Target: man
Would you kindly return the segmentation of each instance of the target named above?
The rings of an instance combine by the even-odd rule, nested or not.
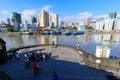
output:
[[[26,70],[29,66],[29,59],[27,58],[25,58],[24,62],[25,61]]]

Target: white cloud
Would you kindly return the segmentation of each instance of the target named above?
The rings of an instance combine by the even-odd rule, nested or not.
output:
[[[29,23],[32,15],[33,16],[34,16],[38,18],[38,16],[40,9],[26,9],[28,10],[24,10],[21,12],[22,20],[22,21],[27,20]],[[46,10],[48,12],[53,12],[51,10],[53,7],[49,5],[45,5],[42,9],[41,7],[41,10]]]
[[[78,22],[85,19],[85,18],[92,17],[92,14],[86,11],[82,13],[78,13],[75,15],[67,16],[60,20],[67,22]]]
[[[1,13],[5,15],[9,13],[8,12],[7,10],[2,10]]]
[[[65,17],[60,19],[60,21],[63,21],[68,23],[71,22],[77,22],[85,20],[85,18],[88,18],[89,17],[93,19],[94,20],[98,20],[100,18],[104,18],[105,19],[109,18],[108,14],[100,15],[93,16],[92,14],[86,11],[85,12],[77,13],[76,15],[66,16]],[[120,14],[117,14],[117,17],[120,18]]]
[[[22,21],[26,20],[30,21],[32,15],[33,16],[37,16],[38,14],[36,9],[29,9],[27,10],[23,10],[21,13],[22,17]]]
[[[110,17],[106,14],[104,15],[93,16],[94,19],[104,18],[105,19]]]
[[[45,5],[41,10],[41,11],[44,10],[48,12],[52,12],[52,10],[50,10],[54,7],[50,5]]]

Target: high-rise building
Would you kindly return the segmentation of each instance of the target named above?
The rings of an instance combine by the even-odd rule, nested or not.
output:
[[[90,25],[91,21],[91,19],[89,17],[85,19],[85,25],[88,26]]]
[[[20,30],[21,18],[21,14],[14,12],[13,11],[12,16],[14,20],[13,22],[14,26],[13,24],[14,28],[15,28],[19,31]]]
[[[7,18],[7,24],[11,25],[10,24],[10,18]]]
[[[111,12],[110,11],[109,16],[111,19],[115,19],[117,15],[117,13],[115,12]]]
[[[114,29],[115,31],[120,30],[120,20],[119,19],[115,19],[114,22]]]
[[[99,30],[103,30],[104,25],[103,22],[96,22],[95,27],[95,29],[99,31]]]
[[[14,18],[10,18],[10,25],[14,26],[13,25],[15,21]]]
[[[20,25],[21,21],[21,14],[14,12],[13,11],[12,16],[16,22],[18,22]]]
[[[110,31],[114,30],[114,19],[108,19],[104,20],[104,31]]]
[[[41,11],[39,15],[40,19],[40,27],[48,27],[49,25],[49,13],[44,10],[42,11]]]
[[[57,28],[58,26],[58,15],[56,14],[50,14],[49,19],[49,21],[50,25],[49,23],[50,27],[54,27]]]
[[[37,23],[37,19],[33,16],[31,18],[32,25],[33,24]]]

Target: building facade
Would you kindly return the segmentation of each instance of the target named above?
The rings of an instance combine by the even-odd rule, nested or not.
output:
[[[115,12],[111,12],[110,11],[109,16],[111,19],[115,19],[117,15],[117,13]]]
[[[7,24],[11,25],[10,24],[10,18],[7,18]]]
[[[103,26],[104,26],[103,22],[96,22],[95,27],[96,30],[98,31],[103,30]]]
[[[91,22],[91,19],[89,17],[85,19],[85,26],[89,26]]]
[[[33,16],[31,18],[31,22],[32,24],[36,24],[37,23],[37,19]]]
[[[14,28],[17,28],[15,29],[20,30],[20,25],[22,21],[21,20],[21,14],[14,12],[12,14],[12,20]]]
[[[48,27],[49,25],[49,13],[44,10],[42,11],[41,11],[39,15],[40,19],[40,27]]]
[[[108,19],[104,20],[104,26],[103,30],[106,31],[110,31],[114,30],[114,19]]]
[[[120,30],[120,20],[119,19],[115,19],[114,22],[114,30],[116,31]]]
[[[50,22],[49,26],[51,27],[53,27],[57,28],[58,26],[58,15],[56,14],[50,14],[49,19],[49,24]]]

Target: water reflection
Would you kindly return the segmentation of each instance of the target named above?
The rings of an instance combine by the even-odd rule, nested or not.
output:
[[[120,34],[94,34],[94,41],[98,44],[105,45],[106,46],[110,46],[111,48],[111,45],[116,45],[117,46],[119,42]]]
[[[49,36],[45,35],[40,35],[40,44],[51,44],[53,40],[55,44],[58,44],[58,36],[52,35],[47,35]]]
[[[114,55],[119,55],[120,49],[119,51],[120,45],[120,34],[90,34],[78,35],[74,36],[76,35],[69,36],[61,35],[23,35],[13,34],[15,35],[7,34],[0,34],[0,37],[4,39],[7,43],[6,42],[7,48],[7,50],[11,48],[18,47],[33,45],[44,44],[51,44],[53,40],[55,43],[56,44],[61,44],[75,47],[77,46],[77,42],[80,42],[80,48],[85,51],[92,54],[95,54],[96,46],[97,45],[107,46],[111,48],[111,54]]]

